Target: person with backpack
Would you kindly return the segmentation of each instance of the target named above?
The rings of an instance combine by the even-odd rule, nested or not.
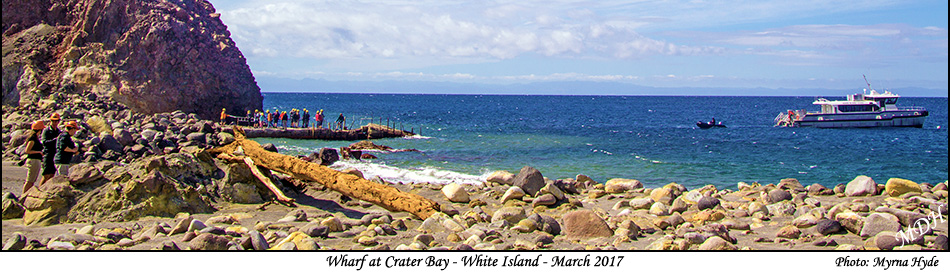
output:
[[[78,148],[72,138],[76,133],[80,129],[76,121],[69,121],[65,124],[66,132],[60,134],[56,141],[56,152],[55,156],[57,169],[57,173],[64,176],[67,176],[69,172],[69,168],[74,154],[78,153]]]
[[[302,126],[303,128],[307,128],[311,125],[309,125],[310,117],[309,111],[305,108],[306,109],[303,109],[302,122]]]
[[[49,119],[50,122],[43,131],[41,135],[41,141],[43,145],[42,155],[43,159],[43,166],[42,173],[43,179],[40,185],[45,184],[48,180],[54,176],[56,172],[55,161],[54,157],[56,153],[56,140],[61,133],[59,128],[60,116],[58,113],[52,113]]]

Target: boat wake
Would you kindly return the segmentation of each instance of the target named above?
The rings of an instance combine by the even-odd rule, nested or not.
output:
[[[430,167],[406,168],[397,167],[378,163],[350,160],[337,161],[329,167],[333,169],[340,170],[348,168],[354,168],[362,172],[365,178],[372,179],[378,176],[385,181],[396,183],[400,182],[405,183],[421,183],[426,182],[434,184],[448,184],[453,183],[475,185],[480,185],[484,183],[490,173],[485,173],[482,175],[475,175],[467,174]]]

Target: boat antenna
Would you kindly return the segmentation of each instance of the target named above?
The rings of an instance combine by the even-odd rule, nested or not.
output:
[[[862,74],[862,76],[863,76],[866,83],[868,87],[868,90],[871,90],[871,86],[867,80],[866,77],[866,75]]]

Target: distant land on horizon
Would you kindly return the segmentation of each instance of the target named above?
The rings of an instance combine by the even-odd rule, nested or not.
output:
[[[843,97],[849,94],[863,92],[863,86],[852,89],[788,88],[767,88],[763,87],[749,88],[727,87],[654,87],[618,82],[576,81],[558,81],[502,84],[425,81],[405,81],[395,80],[373,81],[330,80],[309,78],[299,79],[260,76],[255,79],[263,92],[308,92],[353,93],[416,94],[479,94],[502,95],[597,95],[710,96],[814,96]],[[911,87],[886,88],[876,87],[872,84],[872,88],[882,92],[886,89],[903,97],[948,97],[948,90]]]

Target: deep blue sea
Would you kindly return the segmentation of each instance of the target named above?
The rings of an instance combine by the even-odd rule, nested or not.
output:
[[[369,177],[377,176],[396,182],[478,183],[494,170],[506,170],[516,173],[525,165],[533,166],[550,178],[571,178],[583,173],[602,183],[611,178],[637,178],[649,187],[676,182],[691,188],[709,184],[734,189],[737,182],[777,183],[784,178],[796,178],[804,184],[819,183],[829,187],[849,181],[859,175],[868,175],[881,184],[893,176],[920,182],[944,182],[948,177],[947,98],[900,98],[900,107],[921,106],[931,111],[923,128],[826,129],[773,127],[776,114],[791,109],[818,110],[812,104],[816,97],[637,96],[457,95],[353,94],[331,93],[264,93],[264,108],[324,110],[328,121],[333,121],[341,112],[350,120],[364,125],[372,118],[381,118],[421,134],[417,137],[377,140],[373,142],[399,149],[417,149],[421,152],[374,153],[378,160],[346,161],[334,167],[356,167]],[[284,154],[306,155],[323,147],[342,147],[352,142],[259,138],[258,143],[275,143]],[[729,127],[704,130],[697,128],[694,123],[714,118]],[[830,95],[829,99],[843,99],[843,95]]]

